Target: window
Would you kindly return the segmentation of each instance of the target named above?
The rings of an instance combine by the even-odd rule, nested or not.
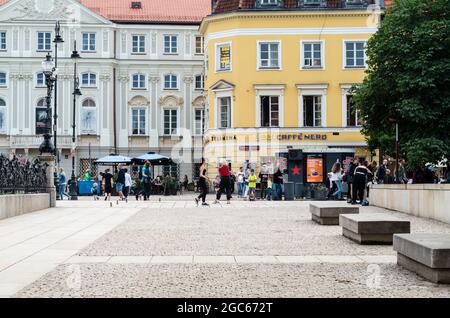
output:
[[[201,36],[196,36],[195,39],[195,54],[204,54],[204,38]]]
[[[145,36],[143,35],[133,35],[132,38],[132,53],[137,53],[137,54],[141,53],[145,53]]]
[[[261,69],[279,69],[280,67],[280,44],[278,43],[259,43],[259,57],[258,68]]]
[[[227,43],[228,44],[223,44],[217,45],[216,50],[216,70],[219,71],[230,71],[231,69],[231,44]]]
[[[132,111],[132,135],[145,135],[146,133],[145,129],[146,123],[146,110],[141,108],[133,108]]]
[[[344,42],[345,46],[345,67],[348,68],[365,68],[366,64],[365,43],[364,41],[359,41],[357,42]]]
[[[96,105],[95,101],[89,98],[83,101],[81,111],[81,132],[85,134],[94,133],[96,133]]]
[[[163,121],[164,125],[164,135],[176,135],[177,133],[177,121],[178,113],[177,109],[164,109],[164,117]]]
[[[146,80],[146,76],[142,74],[134,74],[132,77],[132,88],[135,89],[145,89],[146,87],[145,82],[146,84],[145,78]]]
[[[177,45],[177,36],[175,35],[165,35],[164,38],[164,53],[167,54],[175,54],[178,52]]]
[[[168,90],[173,89],[177,89],[178,85],[177,86],[178,82],[177,76],[172,74],[169,74],[164,76],[164,89]]]
[[[82,33],[82,51],[91,52],[95,51],[96,49],[96,34],[94,33]]]
[[[38,32],[37,35],[37,50],[40,51],[50,51],[51,49],[51,32]]]
[[[321,126],[321,96],[305,96],[304,95],[303,100],[304,125],[306,127],[316,127]]]
[[[88,72],[89,73],[83,73],[82,76],[82,86],[87,87],[95,87],[96,85],[96,74]]]
[[[163,166],[163,176],[170,176],[176,179],[179,179],[179,165],[177,164],[171,164],[173,165],[169,165]]]
[[[267,5],[277,5],[279,4],[279,0],[260,0],[260,4],[264,6]]]
[[[36,87],[44,87],[46,85],[45,80],[45,76],[43,72],[41,72],[36,74]]]
[[[261,127],[279,127],[279,96],[261,96]]]
[[[5,72],[0,72],[0,87],[6,87],[7,85],[7,77]]]
[[[219,98],[219,116],[220,114],[219,121],[219,128],[230,128],[231,126],[231,98],[229,97],[222,97],[224,98]]]
[[[204,76],[202,75],[199,75],[195,76],[195,89],[198,90],[203,90],[204,88]]]
[[[360,126],[362,125],[362,121],[359,115],[359,113],[355,108],[355,107],[352,96],[347,94],[346,98],[347,102],[347,126],[351,127]]]
[[[6,115],[6,102],[2,99],[0,97],[0,133],[4,133],[6,130],[6,120],[7,122]]]
[[[0,50],[5,50],[7,49],[6,36],[6,32],[0,32]]]
[[[306,69],[313,68],[322,68],[323,66],[322,47],[322,43],[320,42],[305,42],[302,46],[302,68]]]
[[[35,116],[36,114],[35,121],[35,131],[36,135],[40,135],[45,134],[46,130],[46,126],[47,112],[46,102],[45,98],[41,98],[37,103],[36,107],[36,111]],[[51,111],[49,115],[51,118]]]
[[[205,118],[204,113],[204,109],[199,108],[195,108],[194,111],[194,134],[197,135],[202,135],[204,134]]]

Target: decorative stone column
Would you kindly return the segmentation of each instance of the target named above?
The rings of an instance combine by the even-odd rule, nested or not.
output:
[[[55,157],[53,154],[44,153],[38,156],[38,157],[41,162],[44,162],[48,164],[46,174],[47,183],[46,187],[47,189],[47,193],[49,193],[50,197],[50,207],[55,207],[56,205],[56,190],[54,182]]]

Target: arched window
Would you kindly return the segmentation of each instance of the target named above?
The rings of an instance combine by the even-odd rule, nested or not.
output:
[[[46,122],[47,114],[46,99],[44,98],[40,98],[42,99],[39,99],[36,105],[35,115],[35,131],[37,135],[44,134],[46,131]],[[51,114],[48,115],[51,116]]]
[[[95,87],[97,86],[96,75],[95,73],[87,72],[81,74],[81,85],[84,87]]]
[[[7,122],[6,115],[6,102],[2,99],[0,97],[0,133],[4,133],[6,130],[6,120]]]
[[[86,98],[82,103],[81,112],[81,133],[84,134],[89,134],[96,133],[96,104],[94,100],[90,98]]]

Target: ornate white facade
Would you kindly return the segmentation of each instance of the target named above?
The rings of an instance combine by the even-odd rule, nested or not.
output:
[[[54,28],[56,20],[60,20],[62,36],[65,42],[58,45],[58,113],[57,129],[60,154],[60,165],[69,171],[71,166],[73,90],[74,63],[70,58],[75,40],[81,57],[77,65],[82,95],[76,100],[76,126],[77,136],[76,149],[77,174],[80,167],[80,159],[94,159],[117,151],[121,155],[135,156],[151,151],[168,155],[180,162],[180,174],[192,178],[192,162],[200,161],[202,148],[202,123],[205,116],[203,90],[203,51],[198,32],[198,25],[164,24],[120,24],[109,21],[73,0],[13,0],[0,7],[0,152],[32,156],[37,155],[42,138],[39,134],[39,111],[43,104],[41,100],[47,94],[41,75],[41,63],[49,50],[54,57]]]

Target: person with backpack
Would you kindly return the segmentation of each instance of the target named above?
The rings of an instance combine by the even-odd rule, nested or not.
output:
[[[150,198],[151,188],[151,184],[152,180],[151,175],[151,165],[149,161],[146,161],[146,162],[142,169],[142,174],[141,183],[143,184],[144,192],[144,200],[148,200]]]
[[[360,204],[362,204],[364,200],[364,191],[366,187],[367,183],[367,176],[372,172],[367,168],[368,162],[366,161],[362,162],[360,162],[358,167],[355,168],[354,173],[353,182],[352,195],[352,199],[351,204],[356,204],[357,202],[357,198],[359,198],[360,202]]]

